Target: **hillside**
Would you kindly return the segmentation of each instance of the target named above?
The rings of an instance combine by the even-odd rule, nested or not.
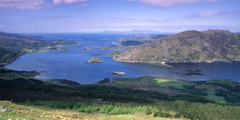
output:
[[[28,78],[28,75],[21,72],[16,72],[2,69],[0,72],[0,112],[0,119],[10,119],[14,120],[23,119],[48,119],[52,120],[59,119],[74,119],[113,120],[122,119],[127,120],[134,119],[138,120],[167,119],[173,119],[210,120],[214,119],[233,120],[240,117],[238,113],[240,109],[239,104],[239,83],[225,80],[213,80],[202,82],[193,82],[173,79],[163,78],[142,77],[134,79],[128,78],[114,78],[112,83],[108,83],[87,85],[61,86],[63,85],[53,84],[48,81],[41,81],[36,79]]]
[[[57,50],[57,45],[71,45],[76,43],[72,41],[56,40],[49,41],[39,40],[43,37],[37,36],[28,35],[22,34],[16,34],[0,32],[0,66],[3,66],[11,62],[21,55],[38,51],[53,50]]]
[[[234,33],[229,32],[231,31],[223,30],[218,30],[198,31],[192,30],[190,31],[186,31],[176,34],[158,39],[123,51],[113,56],[114,60],[125,62],[145,62],[150,63],[171,62],[197,62],[220,61],[240,61],[240,34]]]
[[[134,120],[173,120],[173,119],[160,117],[155,117],[143,114],[138,113],[134,114],[113,115],[108,114],[90,113],[79,112],[75,110],[51,108],[51,107],[34,106],[30,106],[22,105],[15,104],[9,101],[0,101],[0,106],[6,107],[4,108],[0,107],[0,111],[3,110],[13,110],[10,112],[6,112],[8,111],[2,112],[0,114],[0,119],[3,120],[10,120],[8,119],[15,120]],[[175,120],[185,120],[183,119],[174,119]]]

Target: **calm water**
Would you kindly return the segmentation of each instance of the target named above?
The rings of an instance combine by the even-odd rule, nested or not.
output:
[[[70,46],[66,47],[70,49],[67,51],[43,52],[39,53],[29,54],[22,56],[11,64],[5,67],[7,68],[17,70],[34,71],[32,70],[42,71],[46,71],[46,73],[43,73],[35,78],[48,79],[66,79],[76,81],[82,84],[89,84],[98,82],[104,78],[115,77],[129,77],[148,76],[152,76],[169,77],[188,80],[194,81],[214,79],[229,79],[235,81],[240,82],[240,62],[226,63],[222,62],[206,63],[191,63],[171,64],[174,68],[169,68],[161,66],[157,66],[142,64],[138,64],[122,63],[114,61],[111,56],[100,56],[100,58],[104,60],[104,63],[94,63],[90,64],[85,62],[93,57],[92,54],[96,54],[109,53],[114,51],[112,50],[102,50],[95,47],[102,46],[106,46],[113,45],[113,42],[117,42],[119,37],[129,37],[134,35],[108,34],[37,34],[45,37],[44,40],[54,40],[58,39],[65,40],[72,40],[80,43],[80,45]],[[113,75],[108,73],[114,71],[120,71],[125,72],[128,74],[124,76]],[[187,75],[190,69],[198,70],[202,70],[199,72],[203,75],[195,75],[197,74]],[[80,50],[86,47],[92,47],[94,49],[87,51]],[[79,38],[84,40],[75,40]]]

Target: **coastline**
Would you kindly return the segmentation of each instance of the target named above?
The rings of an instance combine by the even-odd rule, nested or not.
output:
[[[77,44],[67,45],[59,45],[51,46],[47,46],[42,50],[33,51],[29,52],[27,51],[23,51],[19,54],[3,63],[0,63],[0,67],[6,68],[4,67],[10,64],[21,57],[22,56],[28,54],[36,53],[45,52],[58,51],[62,51],[62,50],[58,48],[66,46],[80,45],[80,43],[75,43]],[[57,48],[57,50],[51,50],[51,48]]]
[[[168,63],[158,62],[151,62],[137,61],[127,61],[115,59],[113,55],[113,58],[111,58],[115,61],[125,63],[131,63],[144,64],[158,65],[159,65],[171,68],[174,66],[168,65],[166,64]]]
[[[172,61],[162,62],[158,61],[160,62],[154,61],[156,62],[152,61],[145,61],[147,62],[143,61],[129,61],[116,59],[113,55],[113,58],[112,59],[118,62],[128,63],[132,63],[147,64],[156,64],[165,66],[170,67],[174,67],[170,65],[167,64],[171,64],[186,63],[207,63],[222,62],[229,63],[236,62],[240,62],[240,60],[238,61],[233,61],[219,60],[213,60],[209,61],[211,60],[205,61],[188,61],[186,62],[182,61],[183,62]]]
[[[28,54],[44,52],[45,52],[62,51],[61,47],[68,46],[78,45],[81,43],[75,43],[77,44],[67,45],[61,45],[47,46],[42,50],[33,51],[29,52],[26,51],[22,52],[14,57],[10,59],[5,62],[0,64],[0,70],[8,71],[13,72],[17,72],[17,73],[19,72],[31,75],[29,76],[28,77],[32,79],[36,79],[37,74],[38,75],[42,75],[40,74],[47,71],[18,71],[6,68],[4,67],[12,63],[16,60],[20,58],[22,56]],[[80,83],[70,80],[60,79],[38,79],[36,80],[44,81],[48,81],[48,83],[57,84],[67,86],[73,86],[80,85]],[[57,50],[51,50],[51,48],[57,48]]]

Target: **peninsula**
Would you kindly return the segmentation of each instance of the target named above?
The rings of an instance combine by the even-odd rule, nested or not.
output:
[[[168,36],[149,42],[145,43],[141,45],[124,50],[119,52],[119,54],[114,54],[113,59],[117,61],[123,62],[142,63],[167,63],[190,62],[202,62],[225,61],[240,61],[240,33],[233,33],[229,31],[225,30],[215,30],[201,31],[189,30],[191,31],[186,31]]]

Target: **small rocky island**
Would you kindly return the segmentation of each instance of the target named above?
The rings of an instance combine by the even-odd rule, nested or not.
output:
[[[67,51],[69,49],[67,48],[61,48],[62,51]]]
[[[86,51],[91,50],[94,48],[90,47],[86,47],[80,50]]]
[[[95,57],[93,58],[89,60],[88,59],[88,63],[101,63],[105,62],[101,59],[97,57]]]
[[[110,73],[111,74],[122,75],[126,75],[126,73],[124,72],[118,72],[115,71]]]

